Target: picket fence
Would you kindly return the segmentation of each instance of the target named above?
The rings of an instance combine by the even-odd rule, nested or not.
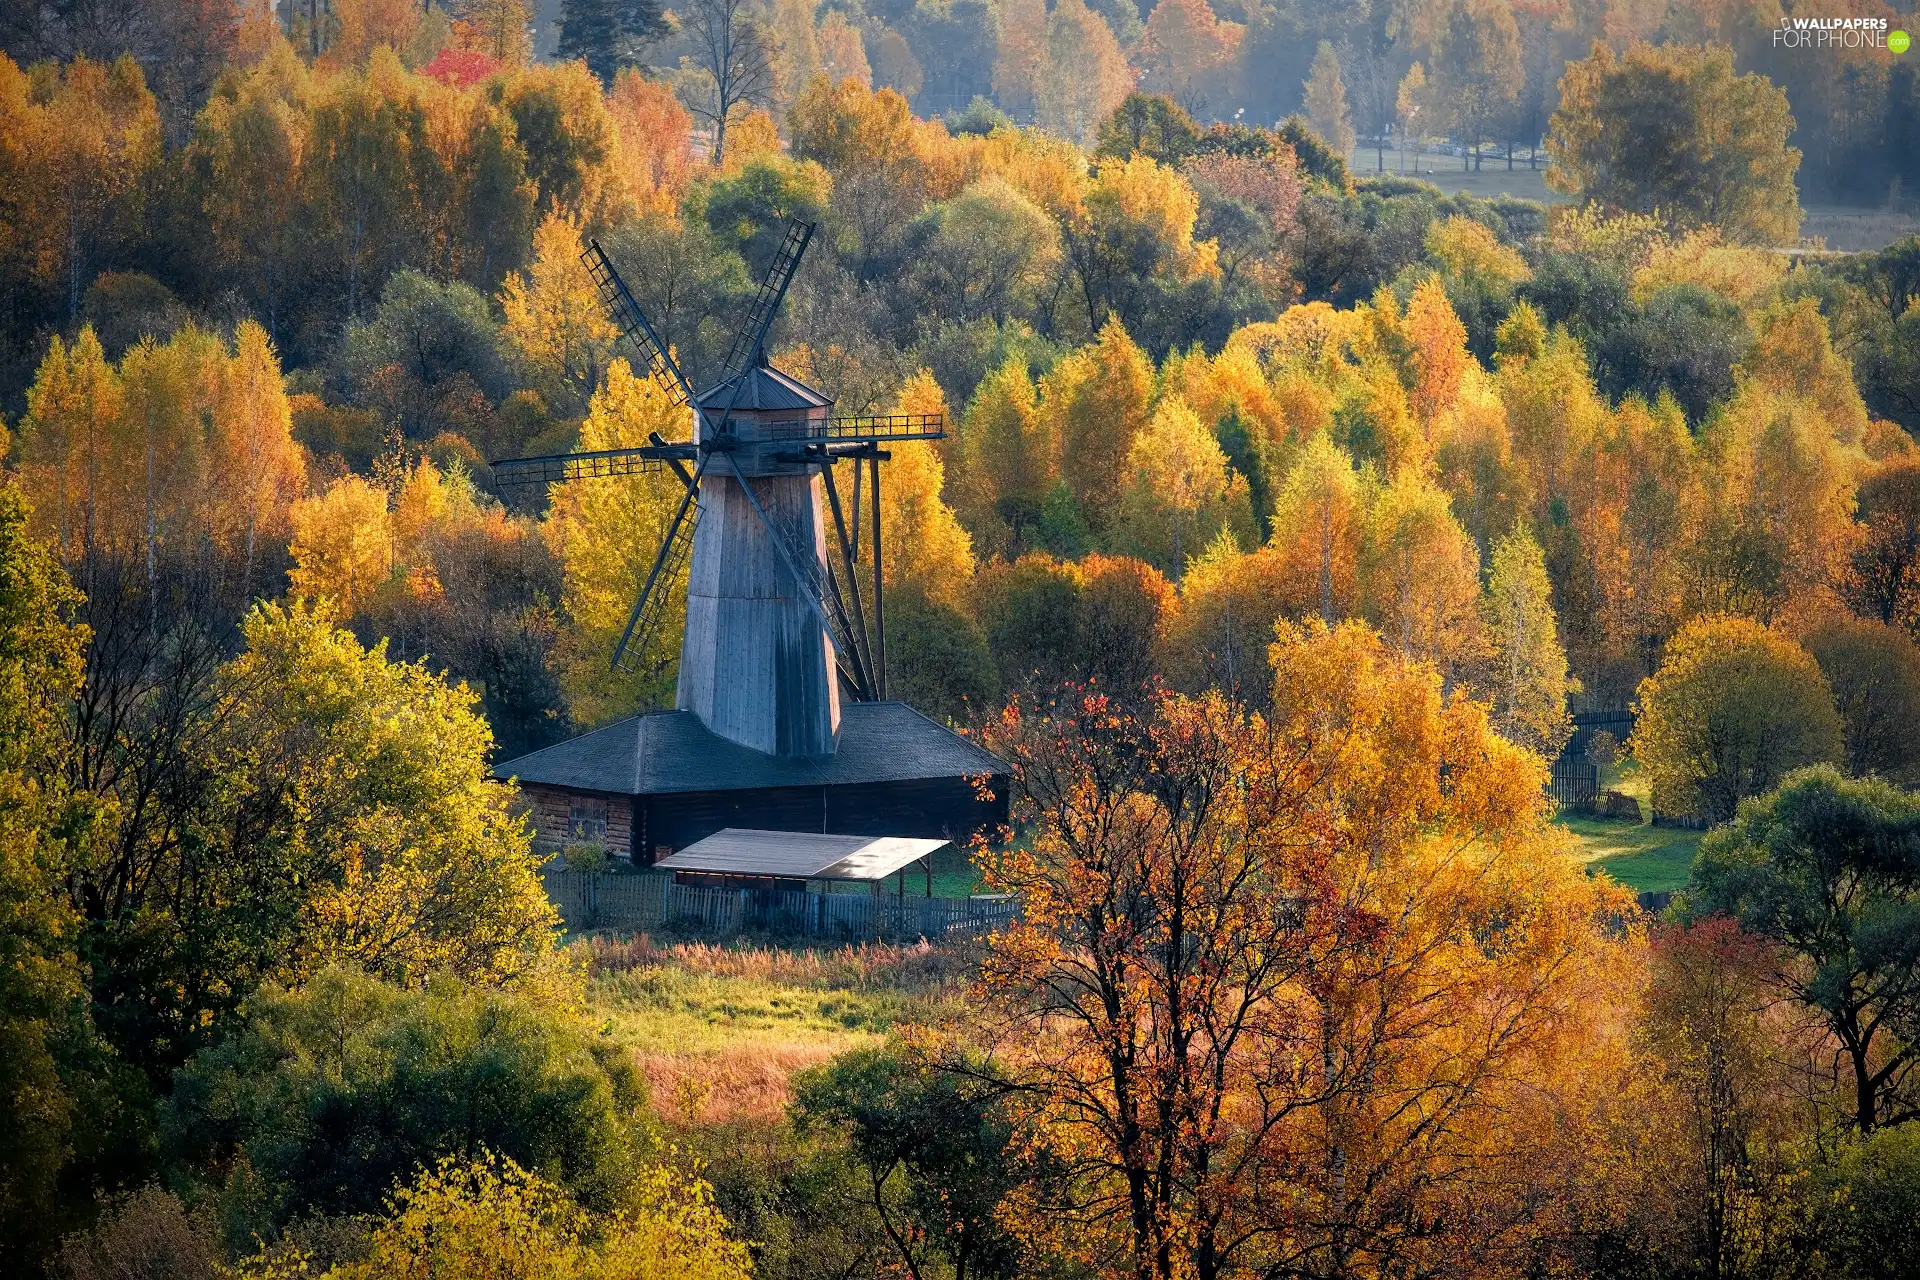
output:
[[[547,893],[570,928],[670,929],[723,936],[748,931],[852,940],[933,938],[994,931],[1014,920],[1018,907],[1009,897],[929,898],[814,893],[677,884],[666,874],[616,874],[569,870],[556,861],[542,870]]]

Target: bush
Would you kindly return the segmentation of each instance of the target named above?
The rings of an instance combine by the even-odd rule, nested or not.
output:
[[[1748,619],[1714,615],[1691,622],[1672,637],[1660,669],[1638,686],[1641,712],[1633,737],[1635,757],[1648,775],[1655,809],[1665,813],[1698,813],[1719,823],[1731,819],[1741,799],[1768,791],[1794,768],[1841,758],[1841,723],[1826,683],[1813,657],[1790,639]]]
[[[223,1180],[230,1232],[268,1234],[300,1215],[374,1213],[394,1186],[440,1156],[488,1148],[558,1183],[589,1209],[606,1210],[619,1202],[633,1179],[638,1154],[650,1137],[643,1118],[644,1088],[633,1066],[613,1043],[591,1036],[574,1018],[522,995],[483,990],[442,978],[422,990],[404,990],[346,968],[325,970],[299,993],[267,988],[248,1003],[249,1029],[199,1054],[179,1071],[162,1115],[163,1141],[172,1160]]]

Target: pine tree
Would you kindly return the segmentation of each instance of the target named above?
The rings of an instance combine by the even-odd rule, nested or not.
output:
[[[669,30],[659,0],[562,0],[558,53],[562,59],[582,59],[604,86],[612,87],[619,68],[638,64],[640,50]]]

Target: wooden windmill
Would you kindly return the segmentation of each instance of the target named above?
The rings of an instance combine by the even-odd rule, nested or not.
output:
[[[497,461],[491,465],[496,485],[542,484],[670,469],[685,487],[613,656],[616,669],[638,670],[668,614],[668,599],[686,573],[686,625],[678,662],[677,707],[693,713],[714,734],[755,751],[781,757],[820,757],[836,751],[843,694],[857,701],[881,701],[886,692],[879,469],[891,442],[943,438],[939,415],[833,417],[831,399],[769,365],[764,344],[815,228],[797,220],[789,226],[714,384],[696,393],[596,240],[582,254],[609,314],[648,370],[690,414],[689,437],[678,443],[655,436],[647,446]],[[871,620],[855,568],[859,553],[863,462],[872,556]],[[843,503],[833,472],[843,459],[852,463],[851,503]]]

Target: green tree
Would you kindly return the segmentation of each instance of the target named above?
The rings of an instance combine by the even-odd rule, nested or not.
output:
[[[611,88],[619,68],[637,64],[642,47],[666,34],[670,27],[657,0],[564,0],[561,6],[560,35],[557,51],[561,58],[581,58],[605,86]]]
[[[1552,603],[1552,587],[1543,552],[1527,527],[1518,525],[1494,547],[1484,608],[1493,651],[1492,685],[1495,724],[1504,737],[1549,757],[1556,756],[1573,731],[1566,696],[1578,683],[1570,680]]]
[[[441,1156],[492,1151],[545,1174],[589,1208],[604,1212],[622,1203],[651,1137],[643,1126],[645,1088],[629,1056],[554,1004],[534,997],[478,988],[443,977],[413,990],[381,982],[353,968],[323,969],[296,992],[265,987],[248,1002],[246,1029],[199,1054],[179,1071],[160,1118],[168,1158],[189,1168],[249,1170],[225,1189],[232,1214],[262,1235],[297,1216],[375,1212],[397,1184]]]
[[[78,922],[61,883],[77,843],[85,838],[87,811],[67,790],[67,706],[81,686],[87,632],[71,620],[80,600],[49,550],[29,534],[26,503],[11,483],[0,485],[0,1267],[23,1269],[55,1220],[57,1178],[71,1152],[76,1100],[65,1074],[86,1028],[74,1017],[81,995],[81,972],[74,953]]]
[[[1200,128],[1183,108],[1166,95],[1132,92],[1100,124],[1094,154],[1124,161],[1136,153],[1143,153],[1165,165],[1176,165],[1197,151],[1202,135]]]
[[[1905,632],[1875,620],[1834,617],[1807,636],[1806,647],[1812,652],[1831,688],[1843,725],[1844,763],[1848,772],[1859,777],[1873,774],[1910,785],[1920,764],[1920,736],[1914,729],[1920,722],[1920,648]]]
[[[1661,215],[1680,228],[1715,225],[1737,242],[1787,244],[1797,233],[1801,217],[1794,177],[1802,154],[1786,144],[1795,126],[1786,94],[1758,72],[1736,76],[1732,49],[1635,45],[1622,58],[1598,43],[1588,59],[1568,64],[1548,137],[1549,185],[1617,211]]]
[[[1474,169],[1479,169],[1481,143],[1498,136],[1509,122],[1525,80],[1518,33],[1510,8],[1501,0],[1454,0],[1432,52],[1430,100],[1439,106],[1442,119],[1461,142],[1472,149]]]
[[[1331,43],[1323,40],[1319,45],[1304,87],[1304,111],[1316,133],[1343,159],[1352,152],[1355,137],[1338,59]]]
[[[1842,758],[1842,726],[1827,685],[1813,657],[1792,640],[1749,619],[1715,614],[1689,623],[1670,640],[1661,667],[1638,686],[1639,715],[1632,739],[1634,757],[1649,777],[1655,809],[1668,813],[1698,813],[1718,823],[1732,819],[1741,800],[1771,790],[1788,772],[1805,765]]]
[[[1920,1055],[1920,854],[1920,800],[1880,780],[1848,780],[1828,765],[1792,773],[1775,791],[1743,804],[1731,825],[1710,834],[1702,843],[1682,904],[1694,917],[1723,913],[1784,951],[1771,976],[1776,988],[1819,1013],[1841,1048],[1852,1096],[1851,1121],[1862,1134],[1920,1116],[1920,1098],[1914,1095],[1914,1069]]]
[[[840,1135],[864,1177],[870,1204],[908,1272],[922,1275],[932,1252],[943,1254],[956,1279],[1019,1275],[1020,1250],[999,1208],[1030,1176],[1017,1157],[1014,1128],[995,1101],[994,1089],[969,1075],[910,1062],[891,1049],[856,1050],[797,1077],[792,1112],[801,1132],[824,1131]]]

